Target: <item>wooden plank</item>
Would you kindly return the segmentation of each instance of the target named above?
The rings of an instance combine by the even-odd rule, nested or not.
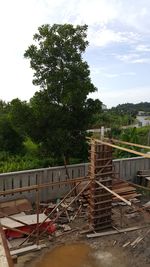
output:
[[[30,251],[39,250],[42,248],[45,248],[47,246],[44,244],[40,245],[33,245],[25,247],[10,251],[10,253],[13,257],[13,255],[18,255],[23,254]]]
[[[135,191],[135,188],[134,188],[130,186],[126,186],[128,187],[116,188],[118,189],[114,188],[113,187],[113,191],[117,193],[121,193],[130,192],[131,190],[131,192]]]
[[[24,222],[17,219],[18,215],[16,218],[11,216],[6,216],[8,215],[0,211],[0,216],[2,213],[3,217],[4,219],[4,217],[8,219],[22,224],[23,225],[28,226],[26,225],[29,225]]]
[[[128,205],[131,206],[131,202],[122,197],[113,191],[109,189],[109,188],[105,186],[101,183],[97,181],[95,182],[101,187],[102,187],[109,192],[114,195],[118,198],[124,202]]]
[[[1,224],[6,226],[7,227],[15,228],[22,227],[22,223],[23,221],[25,225],[29,225],[36,224],[37,222],[37,215],[35,214],[31,214],[33,215],[23,215],[25,216],[21,215],[16,217],[20,222],[16,221],[12,221],[12,219],[13,218],[15,218],[15,216],[11,216],[12,218],[11,219],[9,218],[1,218],[0,221]],[[43,221],[47,216],[43,213],[42,213],[40,214],[39,215],[39,223],[42,223]],[[46,220],[50,221],[49,219]]]
[[[135,193],[130,193],[132,194],[123,195],[124,198],[128,200],[129,199],[131,199],[141,196],[141,194]],[[114,200],[115,202],[119,199],[118,198],[114,196],[113,198],[113,202]]]
[[[114,139],[111,139],[112,141],[117,143],[124,144],[131,146],[139,147],[140,148],[144,148],[150,150],[150,146],[147,146],[139,144],[128,142]],[[110,140],[108,139],[106,138],[106,140]]]
[[[14,267],[14,266],[10,253],[8,246],[8,245],[3,229],[0,224],[0,266],[3,267]]]
[[[105,232],[100,233],[88,234],[87,237],[88,238],[102,237],[104,236],[116,234],[130,232],[130,231],[134,231],[148,227],[150,227],[150,225],[142,227],[133,227],[121,229],[119,231],[117,230],[113,230]]]
[[[84,181],[88,180],[89,177],[87,176],[85,177],[75,178],[75,179],[64,181],[57,182],[53,182],[42,184],[39,185],[39,189],[42,189],[48,187],[56,186],[60,185],[69,184],[77,182]],[[19,192],[23,192],[28,191],[36,190],[38,189],[38,185],[31,185],[33,186],[29,186],[22,188],[20,188],[12,189],[4,191],[0,191],[0,195],[5,196],[5,195],[14,194]]]
[[[114,148],[128,152],[133,154],[141,156],[146,158],[150,158],[150,154],[147,154],[143,153],[133,150],[118,146],[112,144],[108,142],[104,142],[99,140],[100,139],[94,139],[95,141],[101,144],[109,146]]]
[[[134,187],[141,188],[141,189],[150,191],[150,188],[149,187],[145,187],[131,182],[128,183],[134,186]]]

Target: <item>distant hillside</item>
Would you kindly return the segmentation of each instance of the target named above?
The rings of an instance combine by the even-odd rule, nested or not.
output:
[[[112,108],[111,110],[116,111],[120,113],[129,113],[133,115],[137,115],[138,111],[142,111],[150,113],[150,103],[148,102],[142,102],[140,103],[135,104],[131,103],[120,104],[117,106]]]

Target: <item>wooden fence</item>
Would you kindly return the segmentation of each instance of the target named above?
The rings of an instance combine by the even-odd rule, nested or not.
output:
[[[27,186],[37,185],[38,181],[41,184],[48,183],[53,182],[51,183],[63,181],[68,179],[65,168],[64,166],[57,166],[59,167],[54,167],[39,169],[30,170],[22,171],[7,173],[0,174],[0,192],[13,189],[28,187]],[[145,170],[150,169],[150,160],[142,157],[134,157],[136,158],[118,159],[113,161],[116,173],[118,173],[119,177],[125,180],[129,180],[134,181],[138,170]],[[59,198],[65,194],[72,187],[68,184],[62,184],[64,185],[59,185],[51,187],[44,188],[40,190],[40,201],[45,201],[53,199]],[[67,167],[69,175],[69,179],[77,178],[86,176],[88,172],[88,163],[82,163],[84,164],[68,165]],[[3,201],[11,199],[15,199],[25,197],[29,199],[34,203],[36,195],[36,190],[31,190],[33,191],[19,192],[14,194],[10,194],[5,196],[1,194],[0,197],[0,201]]]

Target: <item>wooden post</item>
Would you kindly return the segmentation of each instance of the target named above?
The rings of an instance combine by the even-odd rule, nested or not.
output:
[[[1,247],[0,256],[0,266],[5,267],[14,267],[14,265],[10,254],[10,250],[9,250],[7,242],[2,226],[0,224],[0,249]]]
[[[104,126],[102,126],[101,129],[101,136],[100,137],[102,142],[104,139]]]
[[[112,194],[105,192],[104,188],[100,188],[97,182],[102,182],[107,186],[112,187],[112,176],[113,172],[112,167],[112,149],[102,143],[98,143],[95,139],[91,139],[90,162],[89,169],[89,173],[91,182],[90,187],[89,212],[89,228],[94,230],[98,230],[106,228],[111,227],[111,223],[112,221],[111,217],[112,201]],[[103,137],[103,132],[102,134],[102,139]]]
[[[39,192],[40,194],[39,185],[39,176],[35,177],[37,178],[37,183],[38,187],[36,191],[36,204],[37,218],[37,227],[36,225],[37,232],[36,243],[38,247],[39,243],[39,215],[40,201],[40,196]]]

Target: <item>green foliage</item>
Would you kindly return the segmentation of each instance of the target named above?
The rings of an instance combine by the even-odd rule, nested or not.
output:
[[[24,142],[24,154],[26,155],[33,156],[37,156],[39,153],[40,149],[38,144],[34,143],[31,139],[32,138],[27,137],[25,141]]]
[[[4,154],[0,153],[0,172],[3,173],[7,172],[23,170],[30,169],[38,168],[43,167],[43,162],[42,162],[37,158],[35,158],[24,156],[15,155],[15,156],[5,153],[7,154]]]
[[[93,128],[101,128],[99,127],[103,126],[107,128],[117,128],[123,126],[129,125],[129,124],[133,123],[134,119],[131,115],[125,114],[120,114],[116,111],[108,110],[107,111],[96,113],[93,116],[93,122],[91,126]]]
[[[53,26],[45,25],[39,27],[38,32],[34,36],[35,45],[31,45],[25,53],[25,57],[30,59],[31,66],[34,71],[34,76],[33,83],[40,86],[42,89],[35,94],[29,103],[14,98],[10,103],[6,103],[0,100],[0,172],[52,166],[64,163],[64,159],[70,158],[70,163],[80,162],[87,159],[87,145],[85,141],[86,131],[94,113],[101,111],[101,102],[97,100],[88,99],[88,94],[96,90],[95,86],[91,83],[89,67],[86,61],[83,60],[83,54],[88,44],[86,37],[87,25],[75,27],[69,24],[62,25],[54,24]]]
[[[7,108],[8,106],[6,102],[1,100],[0,101],[0,117],[7,114]]]
[[[0,152],[0,173],[3,173],[17,171],[26,170],[43,168],[56,166],[65,164],[62,158],[56,160],[56,159],[49,156],[50,157],[43,157],[42,155],[38,154],[37,155],[32,152],[24,155],[14,155],[10,154],[7,152]],[[81,160],[78,158],[70,158],[70,164],[74,164],[81,163]]]
[[[21,152],[23,149],[23,138],[13,127],[11,123],[11,122],[7,116],[1,116],[0,119],[0,151],[5,151],[10,153],[14,153],[15,154]]]
[[[7,108],[8,110],[9,117],[13,126],[21,135],[26,136],[31,134],[33,127],[33,125],[34,119],[32,110],[28,103],[26,101],[22,101],[17,98],[18,99],[14,99],[9,103]]]
[[[139,110],[140,111],[149,112],[150,114],[150,103],[146,102],[143,102],[135,104],[132,103],[120,104],[116,107],[111,108],[113,109],[111,110],[116,111],[121,114],[127,113],[125,114],[131,114],[132,116],[136,116]]]
[[[148,126],[144,127],[138,128],[129,128],[120,130],[120,134],[113,132],[112,133],[112,137],[120,140],[129,142],[139,144],[146,145],[150,145],[149,143],[150,127]],[[114,154],[115,157],[118,158],[135,157],[135,154],[132,154],[124,151],[118,150],[116,150]],[[141,149],[137,147],[136,146],[136,151],[147,152],[147,150]],[[135,150],[135,147],[130,146],[130,150],[131,149]],[[129,148],[129,146],[124,145],[120,145],[127,148]]]
[[[96,90],[95,86],[91,83],[89,66],[82,56],[88,44],[86,37],[87,25],[73,27],[75,26],[68,24],[61,25],[55,24],[52,26],[48,25],[44,25],[38,28],[38,32],[34,36],[34,40],[36,44],[29,46],[24,55],[29,59],[31,67],[34,71],[34,76],[33,83],[40,86],[42,90],[36,93],[30,103],[35,118],[32,137],[36,142],[40,143],[43,153],[51,153],[52,156],[56,158],[62,158],[63,156],[68,160],[70,157],[86,159],[87,155],[87,148],[85,140],[86,130],[92,118],[93,111],[96,112],[101,106],[101,102],[98,100],[87,99],[88,95]]]
[[[53,26],[48,25],[44,25],[38,28],[38,32],[34,36],[34,40],[38,45],[31,45],[25,53],[25,57],[30,59],[31,66],[34,71],[34,78],[33,83],[48,91],[49,98],[51,99],[51,103],[55,103],[69,106],[71,107],[75,102],[77,106],[85,101],[88,93],[94,92],[96,88],[93,85],[90,80],[89,74],[90,74],[89,68],[87,62],[83,61],[82,54],[85,50],[88,44],[86,39],[86,35],[87,25],[74,27],[73,25],[69,24],[60,25],[55,23]]]

